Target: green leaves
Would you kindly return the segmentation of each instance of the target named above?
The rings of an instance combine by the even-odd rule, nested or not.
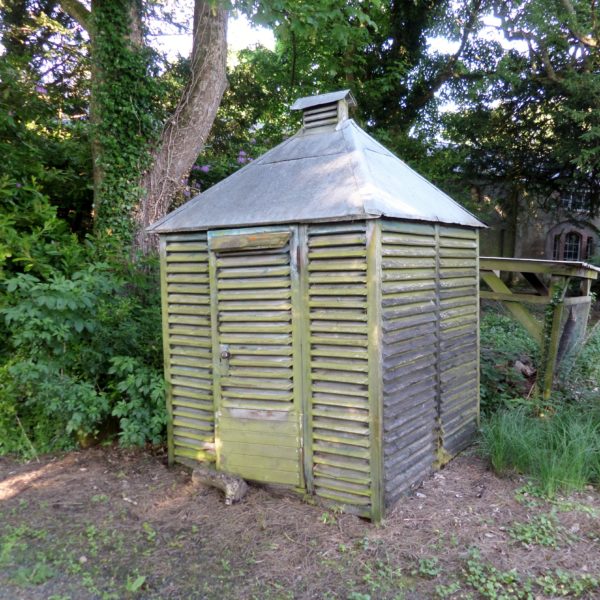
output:
[[[6,452],[29,454],[71,447],[80,439],[97,436],[111,416],[117,418],[121,426],[120,439],[124,445],[139,445],[149,441],[160,444],[166,422],[160,341],[160,319],[156,279],[156,267],[115,263],[89,263],[70,276],[54,271],[46,280],[31,274],[19,274],[7,281],[0,315],[9,332],[9,352],[0,371],[0,455]]]

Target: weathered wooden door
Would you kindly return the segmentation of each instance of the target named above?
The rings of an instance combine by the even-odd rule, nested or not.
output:
[[[217,467],[252,480],[303,486],[300,373],[300,343],[297,331],[299,288],[297,265],[297,231],[294,227],[209,232],[212,309]]]

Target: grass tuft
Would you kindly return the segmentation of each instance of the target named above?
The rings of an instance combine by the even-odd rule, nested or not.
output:
[[[553,415],[542,417],[532,415],[523,408],[501,411],[491,416],[482,428],[484,448],[495,471],[501,474],[512,470],[532,476],[546,496],[554,496],[558,490],[567,491],[581,490],[586,484],[598,484],[600,480],[600,410],[589,407],[578,407],[572,406],[561,409]]]

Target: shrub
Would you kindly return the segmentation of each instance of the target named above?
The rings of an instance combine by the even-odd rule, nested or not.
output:
[[[518,359],[531,361],[535,366],[538,362],[539,350],[537,344],[529,335],[524,328],[513,319],[493,311],[485,311],[481,320],[480,364],[481,374],[480,401],[482,414],[488,415],[503,407],[512,407],[523,403],[523,396],[527,395],[530,384],[519,371],[514,368],[514,362]]]
[[[164,408],[160,332],[160,312],[156,279],[156,265],[134,265],[114,260],[110,263],[90,263],[70,276],[54,271],[46,278],[24,273],[17,274],[5,283],[4,305],[0,311],[11,334],[9,339],[10,357],[0,369],[0,453],[13,452],[26,455],[71,447],[80,439],[96,435],[111,416],[119,420],[121,444],[130,445],[161,441],[167,414]]]

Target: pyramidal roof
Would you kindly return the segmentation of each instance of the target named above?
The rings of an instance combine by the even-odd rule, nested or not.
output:
[[[222,228],[319,221],[342,221],[383,217],[477,227],[486,227],[464,208],[409,167],[365,132],[352,119],[346,119],[330,127],[304,128],[290,138],[155,223],[147,230],[158,233],[177,232]]]

